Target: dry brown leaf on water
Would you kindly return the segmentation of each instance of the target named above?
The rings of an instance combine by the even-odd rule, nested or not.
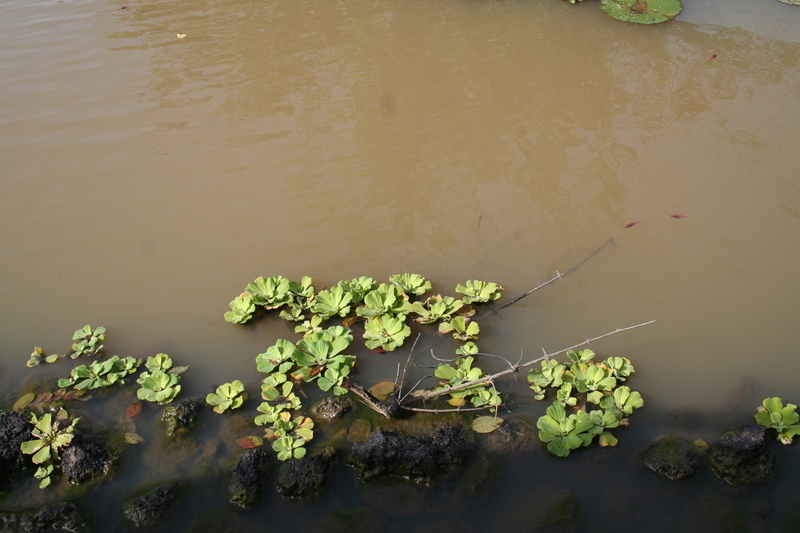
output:
[[[143,406],[143,402],[139,401],[127,407],[125,414],[126,418],[131,418],[137,415],[141,412]]]
[[[256,448],[260,447],[263,443],[263,439],[257,436],[247,436],[238,439],[234,442],[242,448],[249,449]]]

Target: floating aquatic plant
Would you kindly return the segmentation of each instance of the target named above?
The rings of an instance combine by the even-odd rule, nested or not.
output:
[[[140,360],[133,357],[120,358],[116,355],[104,361],[94,361],[90,366],[80,365],[72,370],[69,378],[63,378],[58,381],[58,386],[62,388],[72,387],[78,390],[92,390],[110,386],[116,383],[124,383],[124,378],[136,372],[141,362]]]
[[[618,20],[642,24],[651,24],[664,22],[670,20],[680,13],[682,9],[682,3],[678,0],[601,0],[601,9],[610,16]]]
[[[791,444],[794,436],[800,434],[800,415],[796,411],[797,406],[788,402],[784,408],[781,398],[777,397],[764,399],[755,416],[757,423],[765,427],[775,429],[778,433],[779,440],[784,444]]]
[[[66,411],[60,410],[54,421],[52,413],[48,413],[39,418],[35,414],[31,414],[31,421],[35,426],[31,432],[35,439],[28,441],[22,442],[20,446],[23,453],[31,455],[33,463],[40,465],[35,474],[36,479],[40,479],[39,488],[46,488],[51,482],[51,475],[54,469],[53,465],[60,460],[59,449],[69,446],[74,436],[75,427],[80,418],[76,418],[69,422]]]
[[[217,388],[214,393],[209,393],[206,397],[206,402],[213,407],[214,412],[221,414],[230,409],[235,409],[242,406],[246,398],[246,393],[243,383],[239,380],[234,380],[233,382],[225,383]]]

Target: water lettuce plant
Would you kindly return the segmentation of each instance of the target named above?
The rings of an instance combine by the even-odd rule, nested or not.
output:
[[[402,289],[394,285],[380,284],[377,288],[366,294],[364,298],[364,305],[356,310],[357,316],[371,318],[380,315],[390,314],[393,315],[406,315],[411,307],[408,301],[408,296],[403,293]]]
[[[601,0],[601,9],[608,15],[618,20],[642,24],[651,24],[664,22],[673,18],[680,13],[682,9],[682,3],[678,0]]]
[[[77,390],[92,390],[110,386],[116,383],[124,383],[124,378],[136,372],[141,362],[140,360],[133,357],[120,358],[116,355],[104,361],[94,361],[90,366],[80,365],[72,370],[69,378],[63,378],[58,381],[58,387],[63,388],[72,387]]]
[[[435,295],[422,302],[412,302],[408,312],[418,315],[415,321],[424,324],[431,324],[443,320],[448,319],[465,305],[463,301],[447,296]]]
[[[478,323],[462,316],[457,316],[448,321],[444,321],[439,324],[439,333],[452,333],[454,339],[461,341],[469,341],[476,340],[480,331],[480,327]]]
[[[781,398],[777,397],[764,399],[755,416],[757,423],[765,427],[777,430],[779,440],[784,444],[791,444],[794,436],[800,434],[800,414],[796,413],[797,406],[788,402],[784,408]]]
[[[70,358],[74,359],[82,355],[97,355],[103,350],[104,346],[102,343],[105,339],[106,328],[101,326],[93,329],[89,324],[74,332],[72,339],[76,341],[71,347]],[[39,347],[35,347],[26,364],[29,368],[37,365],[43,360],[48,363],[53,363],[66,356],[61,354],[53,354],[45,356],[44,351]]]
[[[345,317],[350,311],[350,303],[353,295],[340,286],[336,285],[329,290],[321,290],[316,296],[314,303],[311,308],[312,312],[320,316],[323,320],[335,316]]]
[[[246,286],[246,292],[252,295],[253,301],[256,305],[262,306],[266,309],[276,309],[284,305],[292,302],[294,298],[290,291],[291,285],[289,280],[282,276],[273,276],[266,278],[260,276]]]
[[[389,278],[390,282],[399,288],[403,293],[408,294],[421,295],[423,294],[432,288],[432,284],[423,277],[417,274],[406,273],[404,274],[391,275]]]
[[[571,350],[567,352],[568,363],[562,363],[547,359],[541,362],[541,369],[532,368],[528,373],[529,386],[533,391],[536,400],[544,399],[548,388],[556,393],[553,403],[547,414],[539,419],[540,439],[548,444],[548,451],[565,458],[575,448],[589,445],[596,435],[601,446],[615,446],[618,439],[608,430],[627,424],[627,417],[644,404],[641,394],[619,383],[624,381],[635,371],[627,358],[611,357],[600,363],[593,362],[595,353],[589,349],[576,352]],[[587,406],[592,404],[600,408],[586,413]],[[566,416],[566,408],[576,408],[577,412]]]
[[[76,418],[68,423],[66,411],[59,411],[65,416],[53,418],[51,413],[44,414],[41,418],[37,418],[36,414],[31,414],[31,422],[35,425],[31,433],[36,439],[20,443],[22,453],[33,455],[32,460],[36,465],[42,465],[37,470],[35,477],[40,480],[39,488],[45,488],[52,482],[50,477],[53,472],[53,464],[60,460],[59,449],[69,446],[74,436],[75,426],[81,418]]]
[[[455,291],[464,295],[462,298],[463,302],[467,304],[489,302],[500,298],[500,293],[504,288],[495,283],[486,282],[478,280],[469,280],[464,285],[458,284]]]
[[[364,337],[366,346],[371,349],[381,349],[388,352],[394,350],[402,345],[411,332],[410,327],[407,326],[401,318],[385,315],[379,315],[373,317],[366,323]]]
[[[225,321],[231,323],[245,323],[251,319],[256,309],[253,297],[249,292],[243,292],[230,303],[229,306],[231,310],[225,313],[224,316]]]
[[[166,354],[160,353],[155,356],[148,357],[145,364],[149,372],[142,372],[137,382],[140,386],[136,396],[141,400],[166,405],[175,399],[181,391],[180,375],[187,367],[173,367],[173,360]]]
[[[351,294],[351,302],[354,304],[362,303],[367,293],[377,288],[378,284],[373,278],[361,276],[363,277],[340,281],[337,285],[341,287],[346,291]]]
[[[209,393],[206,397],[207,404],[213,407],[214,412],[221,414],[230,409],[235,409],[242,406],[246,398],[246,393],[243,383],[239,380],[235,380],[229,383],[225,383],[217,388],[214,393]]]

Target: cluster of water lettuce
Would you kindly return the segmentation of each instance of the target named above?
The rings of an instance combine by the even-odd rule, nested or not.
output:
[[[547,443],[548,450],[558,456],[567,457],[573,449],[590,445],[596,435],[601,446],[615,446],[618,440],[609,430],[628,423],[627,417],[636,409],[643,406],[643,399],[639,393],[619,384],[635,372],[628,358],[612,357],[600,363],[593,362],[595,353],[589,349],[578,352],[572,351],[567,352],[569,363],[562,363],[550,360],[541,361],[541,369],[531,369],[528,374],[528,382],[537,400],[544,399],[548,388],[556,394],[553,404],[537,422],[540,440]],[[567,416],[567,407],[578,409]]]
[[[601,9],[608,15],[618,20],[642,24],[651,24],[664,22],[670,20],[680,13],[682,9],[682,3],[678,0],[601,0]],[[568,0],[572,5],[582,0]]]
[[[26,393],[15,403],[13,410],[21,412],[47,406],[56,410],[54,416],[49,412],[39,418],[35,412],[30,412],[31,420],[35,427],[33,434],[35,438],[22,444],[22,453],[33,454],[32,461],[39,466],[34,476],[41,480],[40,488],[47,487],[60,460],[58,450],[69,445],[79,418],[71,419],[69,414],[55,402],[74,400],[90,391],[125,383],[125,379],[138,371],[143,361],[134,357],[120,357],[115,355],[105,360],[95,360],[89,365],[80,365],[72,369],[69,377],[58,379],[58,389],[52,392]],[[146,359],[144,363],[147,370],[142,372],[137,380],[140,387],[136,392],[139,399],[163,405],[172,402],[181,392],[180,375],[189,367],[173,365],[173,360],[166,354],[160,353]],[[106,328],[87,325],[73,333],[70,356],[73,360],[83,355],[103,357]],[[46,355],[41,347],[35,347],[26,366],[32,367],[43,362],[54,363],[66,356],[57,354]],[[130,440],[131,436],[138,437],[134,434],[126,434],[125,438],[130,442],[141,442],[141,440]]]
[[[406,273],[389,276],[389,283],[380,283],[367,276],[341,281],[330,288],[316,292],[311,278],[306,276],[298,283],[281,276],[259,277],[247,285],[244,292],[231,302],[224,320],[241,325],[251,320],[259,308],[266,310],[280,309],[280,318],[298,323],[294,331],[304,336],[296,345],[282,338],[255,358],[258,371],[266,374],[261,389],[262,403],[254,423],[267,426],[265,436],[273,441],[273,447],[281,460],[305,456],[304,444],[313,438],[313,421],[290,413],[303,407],[295,389],[301,383],[315,383],[322,390],[341,395],[348,393],[348,378],[357,358],[345,353],[353,341],[351,325],[358,320],[364,320],[364,343],[367,348],[381,352],[393,351],[402,346],[410,334],[409,319],[425,325],[439,323],[439,332],[448,333],[463,343],[458,352],[461,358],[437,368],[436,376],[444,380],[438,388],[447,388],[484,375],[480,369],[471,366],[478,349],[476,343],[481,328],[472,318],[475,312],[471,305],[499,299],[502,286],[473,279],[457,286],[455,291],[463,295],[460,299],[436,294],[424,299],[420,297],[432,290],[432,284],[421,275]],[[468,400],[478,407],[499,405],[501,400],[491,383],[483,383],[451,393],[451,404],[461,406]],[[323,328],[324,321],[335,318],[342,319],[342,324]]]

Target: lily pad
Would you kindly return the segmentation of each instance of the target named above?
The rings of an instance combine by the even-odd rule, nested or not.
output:
[[[369,437],[371,429],[371,426],[368,420],[364,419],[358,419],[351,424],[347,432],[347,441],[354,443],[365,442]]]
[[[382,401],[386,401],[391,393],[394,391],[394,382],[385,381],[376,384],[369,389],[369,392],[379,400]]]
[[[146,443],[145,439],[138,434],[133,432],[124,434],[124,439],[127,443],[132,444],[144,444]]]
[[[14,405],[12,409],[13,411],[22,412],[36,397],[35,393],[30,392],[26,394],[19,399]]]
[[[602,0],[601,4],[601,8],[605,13],[614,18],[623,21],[641,24],[651,24],[664,22],[676,16],[682,9],[682,3],[678,0]]]
[[[472,429],[478,433],[491,433],[503,424],[504,420],[501,418],[490,416],[482,416],[475,419],[472,424]]]
[[[131,418],[137,415],[141,412],[143,405],[143,401],[139,401],[127,407],[125,414],[126,418]]]
[[[256,436],[248,436],[237,439],[236,442],[241,448],[248,449],[256,448],[260,447],[263,443],[263,438]]]

